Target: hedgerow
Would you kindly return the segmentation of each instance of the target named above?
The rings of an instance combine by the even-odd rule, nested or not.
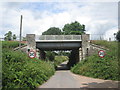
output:
[[[25,89],[35,88],[42,84],[43,83],[51,77],[54,73],[55,72],[54,65],[51,64],[51,62],[47,62],[43,61],[40,60],[35,58],[36,59],[31,59],[26,55],[28,54],[18,51],[12,51],[11,49],[7,48],[3,48],[2,57],[2,84],[3,90],[5,89],[12,88],[27,88]]]
[[[73,67],[71,69],[72,72],[78,74],[90,77],[103,79],[108,80],[106,79],[113,80],[120,80],[119,77],[119,68],[118,61],[119,63],[118,56],[118,51],[117,42],[111,42],[103,41],[100,43],[100,40],[98,43],[102,45],[109,48],[111,50],[107,51],[106,50],[106,54],[104,58],[100,58],[97,53],[92,56],[90,56],[84,60],[83,60]],[[106,46],[109,45],[111,46]],[[102,43],[103,42],[105,43]]]
[[[9,48],[7,49],[18,47],[19,46],[19,42],[17,41],[2,41],[2,48]],[[20,44],[23,45],[23,43]]]

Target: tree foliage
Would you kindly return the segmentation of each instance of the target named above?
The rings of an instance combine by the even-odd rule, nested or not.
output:
[[[117,33],[116,38],[120,43],[120,29]]]
[[[17,38],[15,34],[13,34],[13,40],[17,40],[15,39]]]
[[[56,27],[52,27],[50,28],[46,31],[41,34],[43,35],[61,35],[62,33],[60,29]]]
[[[12,39],[12,32],[11,31],[7,31],[9,32],[5,34],[5,38],[3,38],[7,41],[11,41]]]
[[[75,21],[76,22],[73,22],[69,24],[65,24],[62,30],[62,32],[59,28],[55,27],[52,27],[50,28],[46,31],[41,34],[44,35],[78,35],[85,34],[85,25],[81,25],[79,22]]]
[[[65,24],[63,28],[63,33],[66,35],[71,35],[72,34],[76,35],[80,35],[85,33],[85,25],[81,25],[79,22],[75,21],[76,22],[73,22],[69,24]]]
[[[16,40],[17,38],[15,34],[13,34],[13,36],[11,31],[7,31],[9,32],[4,35],[5,36],[4,39],[6,41]]]

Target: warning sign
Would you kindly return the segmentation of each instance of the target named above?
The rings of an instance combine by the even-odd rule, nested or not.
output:
[[[99,57],[103,58],[105,55],[105,51],[101,50],[98,52]]]
[[[35,58],[36,56],[36,52],[34,51],[29,51],[28,56],[31,58]]]

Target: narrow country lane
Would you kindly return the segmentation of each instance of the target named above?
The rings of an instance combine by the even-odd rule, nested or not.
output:
[[[45,83],[38,88],[118,88],[118,83],[117,81],[105,80],[92,78],[79,75],[74,74],[71,72],[69,71],[71,70],[67,70],[66,63],[68,62],[66,62],[62,63],[59,67],[58,65],[58,69],[55,74],[56,75],[54,75]]]

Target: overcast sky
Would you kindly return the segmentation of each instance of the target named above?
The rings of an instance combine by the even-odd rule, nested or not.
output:
[[[23,30],[22,35],[25,36],[27,35],[25,34],[35,34],[40,35],[45,31],[51,27],[59,27],[61,30],[65,24],[77,21],[81,24],[85,24],[86,28],[86,33],[91,34],[101,34],[105,35],[106,39],[110,38],[109,37],[113,38],[113,34],[117,32],[118,30],[118,0],[114,0],[117,2],[113,2],[113,0],[107,1],[109,0],[105,0],[106,2],[97,2],[97,0],[92,0],[95,2],[88,2],[88,0],[86,2],[80,1],[82,0],[71,2],[70,0],[59,2],[55,0],[53,0],[50,2],[46,1],[36,2],[8,2],[5,0],[7,2],[4,2],[0,3],[0,14],[1,12],[0,21],[0,37],[4,37],[4,34],[8,32],[9,31],[11,31],[18,36],[19,36],[20,19],[20,15],[23,15]],[[20,0],[22,1],[24,0]]]

